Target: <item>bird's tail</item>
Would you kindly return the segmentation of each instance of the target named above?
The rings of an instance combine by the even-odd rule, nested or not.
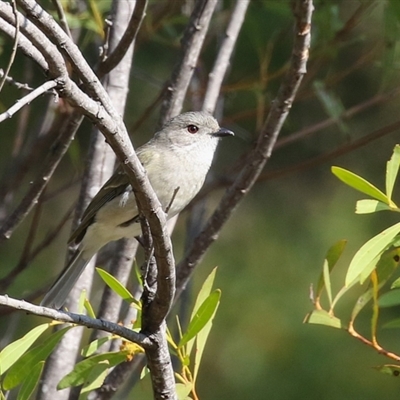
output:
[[[88,263],[91,257],[88,259],[83,257],[82,250],[77,250],[58,278],[44,297],[40,304],[41,306],[52,307],[59,309],[62,307],[67,297]]]

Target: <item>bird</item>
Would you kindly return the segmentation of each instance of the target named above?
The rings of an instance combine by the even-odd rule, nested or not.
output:
[[[168,219],[181,212],[196,195],[202,187],[213,160],[216,148],[220,138],[234,135],[233,131],[220,127],[214,116],[202,111],[182,113],[171,119],[146,143],[135,151],[142,165]],[[40,304],[46,307],[61,308],[80,275],[93,256],[106,244],[117,239],[141,236],[141,228],[136,200],[127,176],[120,165],[114,173],[94,197],[84,212],[80,223],[70,237],[68,243],[78,248],[61,273],[42,300]]]

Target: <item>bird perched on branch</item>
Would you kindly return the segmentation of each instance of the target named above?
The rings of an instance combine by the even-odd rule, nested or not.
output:
[[[234,135],[230,130],[220,127],[215,118],[204,112],[187,112],[171,119],[154,136],[150,141],[137,149],[137,154],[146,171],[150,182],[164,210],[167,210],[167,219],[171,218],[183,210],[201,189],[212,162],[219,138]],[[84,213],[80,224],[70,238],[69,243],[79,245],[77,251],[43,299],[40,305],[60,308],[86,266],[96,252],[109,242],[123,238],[140,236],[141,230],[138,209],[133,191],[127,176],[120,166],[94,197]]]

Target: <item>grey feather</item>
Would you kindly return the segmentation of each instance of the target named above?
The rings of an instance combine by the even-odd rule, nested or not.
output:
[[[78,250],[70,261],[64,269],[56,281],[47,293],[43,299],[40,304],[42,306],[55,308],[60,309],[63,305],[70,292],[90,260],[85,259],[82,255],[82,251]]]

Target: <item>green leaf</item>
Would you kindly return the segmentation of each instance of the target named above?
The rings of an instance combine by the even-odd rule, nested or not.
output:
[[[110,367],[110,363],[106,360],[100,362],[92,368],[89,374],[81,391],[81,395],[79,400],[86,399],[89,392],[98,388],[102,385],[104,381],[107,376],[107,372]]]
[[[330,307],[332,304],[332,293],[330,277],[330,273],[329,266],[327,260],[324,261],[323,269],[323,273],[324,281],[328,298]]]
[[[375,367],[378,371],[384,373],[384,374],[388,374],[392,376],[397,377],[400,375],[400,366],[398,365],[392,365],[386,364],[388,365],[384,365]]]
[[[344,240],[340,240],[337,242],[332,246],[331,246],[326,255],[325,261],[326,260],[327,261],[330,273],[333,269],[343,252],[348,241]],[[321,274],[317,285],[316,294],[317,297],[320,297],[321,294],[325,284],[323,271]]]
[[[199,308],[206,299],[210,294],[211,293],[215,278],[216,277],[217,267],[215,267],[208,276],[204,282],[197,296],[192,312],[190,319],[191,320],[193,319]],[[190,356],[194,343],[194,339],[189,341],[188,342],[186,348],[187,354],[189,354]]]
[[[315,310],[313,311],[307,315],[304,321],[306,323],[323,325],[339,329],[346,329],[346,327],[342,324],[341,320],[334,316],[330,315],[327,311],[323,310]]]
[[[41,361],[32,368],[27,378],[23,383],[18,393],[18,395],[17,400],[27,400],[31,399],[31,397],[39,381],[45,362]]]
[[[350,263],[345,280],[345,286],[349,286],[363,274],[364,276],[371,272],[375,266],[371,262],[385,250],[391,243],[395,237],[400,231],[400,223],[398,223],[388,228],[365,243],[357,252]]]
[[[46,360],[55,347],[59,342],[63,336],[73,326],[68,326],[53,333],[41,344],[27,351],[9,370],[3,381],[3,389],[10,390],[18,385],[31,374],[32,369],[39,363]]]
[[[356,213],[359,214],[365,214],[377,212],[382,211],[393,210],[391,209],[393,208],[388,205],[377,200],[367,199],[365,199],[357,201],[356,206]]]
[[[185,400],[189,399],[190,400],[190,398],[188,397],[193,387],[193,386],[190,381],[186,383],[177,383],[176,386],[176,392],[178,399],[179,400]]]
[[[388,251],[384,253],[376,263],[376,269],[378,281],[378,289],[380,289],[387,281],[391,276],[399,264],[399,257],[400,249],[396,248]],[[359,297],[352,311],[351,321],[354,321],[357,316],[367,303],[372,299],[373,295],[373,289],[370,285],[367,290]]]
[[[379,298],[379,306],[384,308],[385,307],[391,307],[400,305],[400,290],[396,289],[385,293]]]
[[[387,323],[383,325],[383,328],[387,329],[391,329],[400,328],[400,318],[398,318],[393,320],[392,320]]]
[[[339,167],[333,166],[331,169],[332,173],[342,181],[351,187],[380,201],[386,204],[390,203],[386,195],[372,184],[363,178],[357,175],[352,172],[345,169]]]
[[[85,297],[84,302],[83,300],[83,305],[89,317],[96,319],[96,315],[92,306],[89,300]]]
[[[394,185],[396,180],[400,165],[400,145],[397,144],[394,148],[393,154],[391,158],[387,163],[386,174],[386,191],[389,201],[391,201]]]
[[[88,357],[95,353],[101,346],[113,338],[112,334],[98,339],[94,340],[82,349],[81,354],[84,357]]]
[[[38,326],[34,328],[23,337],[11,343],[2,350],[0,354],[0,375],[7,371],[31,346],[43,332],[47,330],[53,324],[47,323]]]
[[[57,389],[60,390],[73,386],[83,385],[88,378],[92,371],[99,363],[103,363],[104,361],[108,361],[110,368],[126,360],[129,353],[127,350],[122,352],[113,352],[105,353],[93,356],[80,362],[75,365],[74,369],[61,380],[57,386]]]
[[[392,286],[389,288],[394,289],[400,288],[400,278],[397,278],[391,285]]]
[[[135,305],[139,309],[141,309],[141,305],[139,301],[135,299],[133,295],[127,290],[125,286],[120,283],[117,279],[106,271],[100,268],[96,268],[97,272],[106,284],[118,295],[124,300]]]
[[[181,339],[179,343],[178,347],[182,347],[190,340],[196,336],[204,327],[210,320],[213,316],[219,304],[221,293],[222,292],[218,289],[209,295],[199,308],[198,310],[190,322],[188,328],[186,332]]]

